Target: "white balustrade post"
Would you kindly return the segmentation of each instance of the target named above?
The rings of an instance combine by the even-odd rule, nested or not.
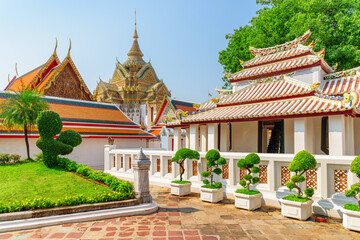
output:
[[[201,158],[198,160],[197,169],[198,167],[197,171],[198,173],[197,178],[200,183],[202,180],[201,171],[202,173],[202,165],[203,163],[201,159],[203,158],[199,157]]]
[[[199,130],[198,132],[199,125],[197,124],[193,124],[191,125],[190,126],[190,149],[198,151],[199,149]]]
[[[160,155],[160,176],[163,177],[165,176],[165,165],[164,156],[162,155]],[[167,169],[167,164],[166,167]]]
[[[328,177],[328,168],[327,163],[321,162],[318,172],[321,175],[319,176],[318,177],[318,186],[320,186],[320,193],[321,197],[325,199],[328,198],[328,185],[331,184],[331,183]],[[320,180],[320,184],[319,182]]]
[[[149,183],[149,168],[151,164],[150,160],[148,159],[144,153],[143,152],[141,147],[138,155],[133,159],[132,160],[132,167],[134,174],[134,185],[135,197],[140,198],[142,203],[148,203],[152,202],[152,198],[150,194]]]
[[[109,171],[111,169],[111,165],[110,152],[111,150],[116,149],[116,145],[105,145],[104,148],[104,171]]]
[[[208,124],[208,150],[214,149],[218,149],[218,123],[210,123],[212,124]]]
[[[236,185],[236,179],[235,170],[237,167],[235,163],[234,164],[234,160],[235,159],[231,158],[229,160],[229,180],[230,186]]]
[[[151,162],[150,169],[150,175],[153,175],[155,172],[155,167],[154,160],[152,155],[149,156],[149,161]]]
[[[179,127],[175,127],[174,130],[174,151],[176,151],[180,149],[181,147],[181,128]]]
[[[275,168],[275,161],[273,160],[269,160],[268,169],[268,173],[267,173],[269,185],[269,189],[272,193],[273,192],[276,190],[276,177],[279,177],[275,174],[277,174],[277,172]]]

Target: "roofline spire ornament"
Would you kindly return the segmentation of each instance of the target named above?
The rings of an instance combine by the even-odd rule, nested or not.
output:
[[[55,47],[53,53],[54,57],[56,54],[56,52],[58,44],[57,38],[56,37],[56,42]]]
[[[17,63],[15,63],[15,70],[16,76],[18,76]]]
[[[69,45],[68,54],[67,52],[67,57],[70,58],[71,44],[71,38],[69,38],[70,43]]]
[[[136,29],[136,7],[135,9],[135,31]]]

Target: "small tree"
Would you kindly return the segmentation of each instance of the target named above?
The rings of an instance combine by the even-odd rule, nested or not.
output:
[[[312,169],[316,169],[317,162],[313,155],[312,155],[308,152],[305,150],[298,152],[295,156],[292,162],[290,163],[289,168],[290,171],[295,173],[296,174],[291,177],[291,181],[286,183],[286,186],[289,188],[290,192],[294,189],[298,190],[297,191],[297,195],[293,194],[298,198],[303,198],[303,194],[299,185],[306,180],[303,174],[308,170]],[[312,197],[314,193],[314,189],[310,188],[306,188],[304,192],[306,196],[306,197],[310,198]]]
[[[74,147],[79,145],[83,141],[79,133],[73,130],[67,130],[63,132],[55,139],[53,138],[58,134],[59,134],[63,126],[62,121],[60,117],[56,112],[50,111],[44,111],[39,114],[37,121],[37,125],[40,136],[36,143],[37,147],[41,149],[43,153],[43,158],[45,166],[52,167],[57,166],[57,159],[58,155],[66,155],[72,152]]]
[[[14,130],[14,127],[17,127],[23,130],[24,132],[25,141],[27,153],[27,158],[30,159],[30,150],[29,146],[28,135],[31,131],[32,126],[36,123],[36,120],[40,112],[49,108],[47,102],[44,101],[36,90],[32,90],[24,87],[13,94],[8,94],[8,99],[3,102],[0,107],[1,112],[0,117],[1,118],[5,128],[9,130],[9,131]]]
[[[358,206],[360,209],[360,182],[358,182],[352,185],[351,185],[350,189],[346,191],[345,192],[346,197],[354,197],[358,202]],[[350,171],[355,174],[356,174],[357,177],[360,178],[360,156],[357,156],[352,162],[350,166]]]
[[[203,177],[210,177],[210,182],[208,179],[204,179],[203,182],[206,185],[210,185],[216,188],[221,188],[222,186],[221,182],[216,182],[213,180],[214,174],[219,175],[222,173],[221,167],[220,169],[219,166],[226,164],[226,159],[220,156],[220,154],[217,150],[213,149],[208,151],[205,157],[207,165],[209,169],[209,171],[204,171],[201,173]]]
[[[171,161],[176,163],[179,164],[180,170],[180,180],[181,182],[183,178],[182,177],[185,171],[183,164],[186,159],[196,159],[198,160],[200,156],[198,151],[197,153],[197,151],[186,148],[180,148],[175,154]]]
[[[246,159],[241,159],[237,161],[237,166],[241,169],[246,169],[248,172],[248,174],[244,176],[244,179],[240,180],[239,184],[243,187],[249,192],[250,190],[250,184],[255,184],[259,182],[259,177],[253,177],[252,174],[255,174],[260,172],[260,168],[253,166],[260,163],[260,158],[257,154],[253,153],[249,153],[245,158]]]

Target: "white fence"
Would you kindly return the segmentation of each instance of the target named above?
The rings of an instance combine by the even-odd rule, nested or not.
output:
[[[317,169],[306,172],[306,182],[304,182],[302,188],[311,187],[315,189],[314,200],[314,211],[316,214],[327,215],[335,217],[341,217],[340,208],[346,203],[350,202],[355,203],[355,199],[346,198],[344,194],[345,190],[352,184],[358,181],[357,177],[349,171],[350,165],[355,156],[337,156],[315,155],[318,165]],[[255,188],[263,193],[263,203],[267,205],[279,207],[280,205],[279,199],[289,194],[289,190],[285,187],[285,183],[290,180],[291,174],[287,167],[295,155],[292,154],[258,154],[262,160],[259,166],[261,170],[259,174],[260,181]],[[170,161],[176,152],[171,151],[153,150],[144,150],[144,152],[151,161],[150,172],[150,184],[170,187],[171,180],[178,179],[179,173],[179,165]],[[133,177],[131,166],[131,161],[140,150],[112,149],[105,149],[105,171],[118,177],[124,179],[132,181]],[[224,195],[229,198],[233,198],[233,194],[236,189],[241,188],[238,182],[246,172],[240,170],[236,165],[237,160],[245,157],[248,153],[241,153],[221,152],[221,156],[227,160],[227,164],[221,167],[223,171],[219,180],[223,183],[224,189]],[[205,152],[200,152],[200,160],[186,160],[185,167],[184,179],[192,181],[192,191],[198,193],[203,179],[200,173],[206,169]]]

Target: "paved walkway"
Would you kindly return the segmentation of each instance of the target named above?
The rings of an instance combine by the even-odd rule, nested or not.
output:
[[[119,239],[157,239],[178,240],[182,239],[189,240],[232,239],[277,240],[288,239],[295,240],[316,239],[333,240],[360,239],[360,233],[344,230],[340,221],[331,220],[330,223],[318,223],[311,221],[300,221],[283,218],[278,209],[262,207],[260,210],[252,212],[234,208],[233,200],[226,200],[219,204],[204,203],[199,200],[199,194],[194,193],[188,197],[179,198],[170,195],[168,188],[152,186],[153,197],[160,207],[158,212],[150,215],[118,218],[98,221],[47,227],[37,229],[0,234],[0,239],[106,239],[110,240]]]

